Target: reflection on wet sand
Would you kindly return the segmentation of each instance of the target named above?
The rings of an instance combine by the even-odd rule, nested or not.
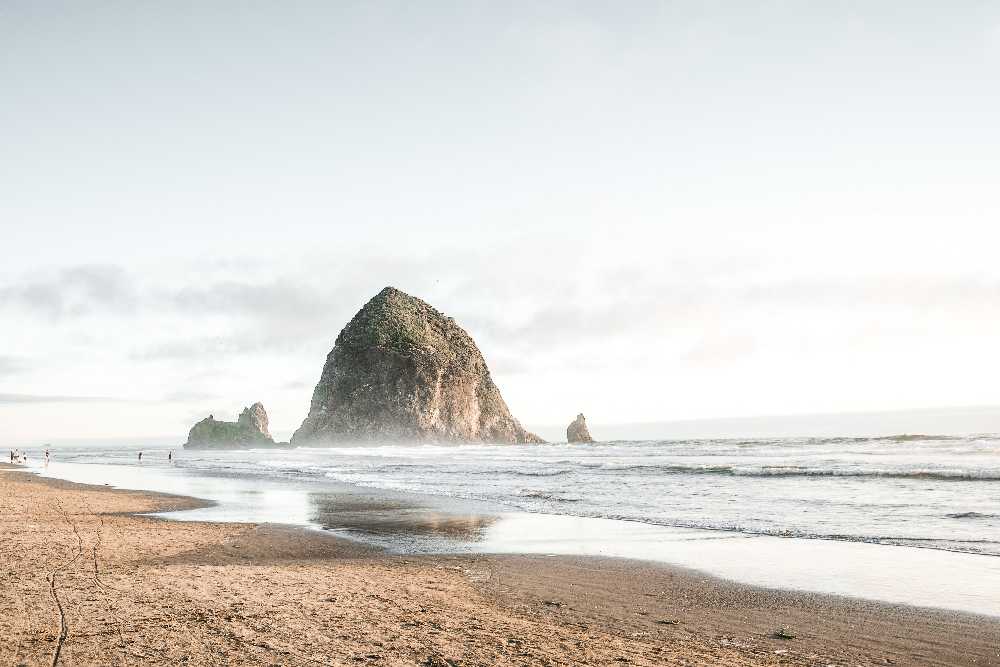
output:
[[[740,582],[763,586],[870,598],[891,602],[1000,615],[1000,605],[994,592],[1000,588],[1000,558],[939,550],[826,540],[808,540],[674,527],[611,519],[510,511],[504,507],[464,499],[349,486],[326,481],[286,480],[258,476],[208,473],[156,466],[96,465],[54,462],[46,471],[37,466],[36,472],[77,482],[172,493],[208,501],[196,509],[156,514],[173,520],[192,521],[264,523],[321,528],[394,553],[420,554],[477,552],[482,553],[529,553],[624,557],[683,565]]]
[[[441,552],[453,553],[468,550],[468,545],[480,543],[503,509],[479,503],[443,497],[419,496],[386,490],[365,489],[328,482],[275,480],[262,477],[197,473],[178,468],[56,463],[42,474],[90,484],[109,484],[120,488],[167,492],[203,499],[207,502],[197,509],[156,514],[173,520],[192,521],[265,523],[321,528],[394,552],[430,553]]]
[[[453,513],[434,508],[408,504],[384,498],[365,498],[352,493],[322,492],[308,493],[308,500],[311,508],[310,521],[326,530],[355,533],[360,536],[413,538],[421,537],[441,538],[459,543],[478,542],[484,540],[484,530],[494,524],[498,517],[494,515],[471,513]]]

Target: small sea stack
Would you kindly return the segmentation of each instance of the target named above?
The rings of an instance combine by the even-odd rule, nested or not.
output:
[[[585,417],[581,412],[567,428],[567,443],[593,443],[594,441],[587,426]]]
[[[195,424],[189,432],[188,440],[183,446],[187,449],[224,449],[246,447],[257,447],[275,444],[269,432],[269,422],[267,414],[262,403],[257,402],[243,410],[236,422],[218,421],[211,415]]]
[[[388,286],[368,302],[338,335],[315,388],[308,416],[293,436],[291,444],[383,441],[519,443],[544,442],[539,437],[525,430],[510,412],[492,378],[484,358],[470,335],[454,321],[422,300]]]

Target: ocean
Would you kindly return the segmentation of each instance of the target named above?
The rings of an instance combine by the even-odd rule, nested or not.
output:
[[[233,451],[188,451],[177,447],[169,464],[164,446],[145,446],[141,465],[136,458],[140,445],[54,447],[52,464],[44,469],[39,452],[32,451],[32,465],[43,474],[75,480],[205,497],[216,504],[174,518],[282,522],[321,528],[402,552],[463,550],[544,552],[623,556],[670,562],[749,582],[1000,614],[1000,589],[1000,436],[906,436],[871,438],[814,438],[679,440],[566,445],[386,445]],[[919,579],[923,568],[948,568],[950,575],[942,590],[919,593],[909,581],[888,582],[908,569]],[[865,571],[882,562],[886,572]],[[856,561],[855,574],[840,571]],[[875,577],[874,583],[842,580]],[[345,496],[365,500],[345,504]]]

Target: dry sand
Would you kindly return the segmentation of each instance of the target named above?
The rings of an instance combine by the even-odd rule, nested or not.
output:
[[[619,560],[527,556],[389,557],[360,545],[317,532],[273,526],[171,522],[132,514],[198,505],[191,499],[42,480],[7,468],[0,470],[0,665],[150,665],[607,665],[1000,665],[1000,619],[884,605],[832,597],[763,590],[724,582],[690,571]],[[783,640],[770,635],[784,625],[796,638]]]

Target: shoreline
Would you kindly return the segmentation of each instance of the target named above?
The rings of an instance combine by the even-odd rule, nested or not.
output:
[[[610,558],[525,555],[397,556],[321,531],[266,524],[213,524],[173,521],[136,513],[201,507],[201,501],[183,496],[119,490],[39,477],[4,466],[0,472],[5,536],[0,552],[9,566],[0,600],[0,637],[18,637],[14,648],[0,643],[0,657],[27,664],[49,664],[63,634],[60,661],[90,664],[103,654],[120,656],[111,662],[213,664],[250,653],[258,663],[383,664],[591,664],[657,664],[686,660],[693,664],[1000,664],[1000,619],[818,594],[771,590],[729,582],[679,567]],[[784,626],[796,639],[777,639],[770,635]],[[132,590],[130,600],[107,594]],[[200,644],[182,639],[193,632]]]
[[[886,545],[853,540],[829,540],[763,535],[698,528],[680,528],[642,522],[559,513],[509,510],[506,506],[465,498],[310,479],[289,480],[243,471],[222,473],[161,466],[59,462],[46,469],[30,467],[41,476],[155,492],[163,490],[211,500],[211,506],[169,514],[171,520],[231,523],[277,523],[318,528],[396,553],[422,554],[548,554],[623,558],[689,569],[748,586],[864,599],[889,604],[948,610],[1000,618],[1000,599],[988,592],[1000,585],[1000,562],[979,554],[904,545]],[[949,572],[948,578],[937,577],[938,572]]]

